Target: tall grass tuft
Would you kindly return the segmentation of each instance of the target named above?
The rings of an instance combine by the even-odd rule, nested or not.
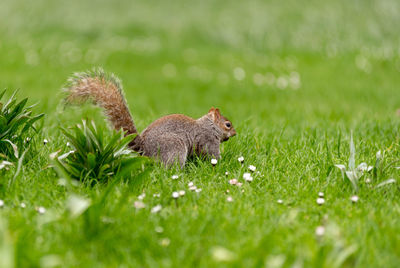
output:
[[[7,90],[3,90],[0,94],[0,159],[15,160],[19,158],[23,151],[25,151],[24,147],[28,142],[31,137],[29,137],[30,131],[32,129],[36,131],[34,124],[35,122],[44,116],[44,114],[33,115],[32,112],[34,105],[25,107],[29,98],[26,98],[18,102],[15,96],[17,92],[16,90],[9,99],[3,102],[2,99]]]
[[[60,172],[69,177],[92,185],[98,182],[105,182],[114,177],[119,176],[123,177],[129,175],[132,171],[141,169],[149,160],[145,157],[141,157],[129,150],[127,146],[133,139],[134,135],[125,136],[122,130],[118,132],[113,132],[110,138],[104,136],[104,132],[102,128],[97,128],[94,122],[90,124],[83,120],[82,124],[79,124],[69,130],[61,129],[71,146],[72,150],[60,156],[53,158]]]

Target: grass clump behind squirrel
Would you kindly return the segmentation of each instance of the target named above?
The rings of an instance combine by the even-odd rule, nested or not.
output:
[[[231,137],[235,136],[236,132],[231,122],[220,113],[219,109],[215,108],[211,108],[208,113],[196,120],[187,116],[180,114],[174,114],[165,116],[158,119],[151,124],[139,135],[125,100],[120,80],[112,74],[107,74],[101,69],[96,69],[90,72],[77,73],[67,81],[70,83],[66,89],[68,95],[66,99],[67,103],[80,103],[89,99],[99,106],[103,108],[107,117],[117,131],[122,128],[127,134],[138,134],[129,145],[131,149],[146,156],[153,157],[159,159],[167,166],[172,166],[177,160],[181,167],[183,167],[188,157],[193,156],[220,158],[220,143],[226,141]]]

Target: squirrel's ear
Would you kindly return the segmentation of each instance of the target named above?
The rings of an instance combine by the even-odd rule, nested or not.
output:
[[[221,115],[219,109],[217,108],[212,107],[209,111],[209,113],[214,121],[219,119]]]

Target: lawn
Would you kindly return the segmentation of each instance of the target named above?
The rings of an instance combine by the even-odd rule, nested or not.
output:
[[[13,164],[0,169],[0,267],[398,267],[400,242],[400,150],[399,137],[400,115],[400,41],[399,36],[400,2],[395,0],[357,1],[294,1],[216,1],[211,0],[195,1],[104,1],[44,1],[1,0],[0,8],[0,89],[7,89],[3,102],[18,88],[17,99],[29,98],[28,105],[35,104],[34,114],[45,114],[27,134],[32,140],[19,147],[26,155],[7,159]],[[55,171],[54,152],[68,153],[67,139],[61,129],[68,129],[87,119],[103,129],[106,142],[113,134],[100,110],[90,105],[64,107],[62,89],[72,72],[87,70],[98,65],[121,78],[127,100],[138,129],[142,130],[154,120],[166,114],[179,113],[198,118],[214,106],[232,121],[238,135],[221,146],[222,157],[214,168],[209,161],[192,160],[182,169],[166,169],[156,163],[146,164],[144,174],[136,170],[127,181],[110,176],[107,184],[72,183]],[[364,162],[373,169],[368,171],[357,171],[357,178],[351,184],[352,171]],[[252,182],[243,180],[243,173],[252,173]],[[171,194],[184,190],[185,194],[175,199]],[[337,165],[344,165],[349,173],[345,176]],[[202,191],[190,191],[190,182]],[[229,184],[234,177],[242,186]],[[253,173],[248,169],[250,164],[257,168]]]

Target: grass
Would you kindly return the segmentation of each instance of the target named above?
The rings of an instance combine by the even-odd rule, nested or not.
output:
[[[400,261],[399,186],[399,117],[396,112],[400,105],[400,56],[397,26],[400,22],[398,1],[229,1],[98,1],[95,6],[91,1],[37,1],[33,2],[4,0],[0,4],[0,88],[7,88],[7,99],[14,89],[20,89],[17,99],[29,98],[28,105],[39,102],[33,109],[35,114],[46,113],[31,145],[36,150],[23,161],[19,175],[13,178],[19,164],[0,170],[0,198],[5,204],[0,209],[0,267],[174,267],[181,266],[220,267],[397,267]],[[88,70],[97,65],[115,73],[122,79],[127,99],[138,129],[142,130],[155,119],[170,113],[180,113],[199,118],[212,106],[218,107],[234,124],[239,135],[221,146],[222,158],[214,168],[208,162],[192,161],[182,170],[166,170],[156,164],[146,177],[133,177],[129,180],[112,180],[107,184],[65,184],[51,166],[50,154],[60,150],[60,155],[68,150],[61,128],[70,128],[85,119],[94,120],[97,126],[106,126],[100,111],[90,106],[63,108],[60,90],[72,72]],[[365,174],[358,181],[358,192],[334,165],[349,163],[351,132],[355,146],[355,162],[375,166],[377,151],[383,152],[379,171]],[[251,163],[259,172],[251,183],[244,182],[242,177]],[[325,204],[319,206],[316,202],[319,191],[325,194]],[[143,193],[145,208],[137,209],[134,205]],[[188,190],[189,181],[203,190],[198,193]],[[184,197],[173,199],[172,192],[185,189]],[[227,182],[236,177],[244,184],[240,188]],[[322,236],[315,235],[318,225],[326,229]],[[377,186],[392,177],[396,183]],[[151,208],[162,205],[161,211],[152,214]],[[360,198],[356,204],[349,200],[354,194]],[[246,159],[243,165],[236,160],[240,155]],[[37,213],[40,206],[46,209],[44,214]],[[105,132],[103,136],[111,138],[112,132]]]

